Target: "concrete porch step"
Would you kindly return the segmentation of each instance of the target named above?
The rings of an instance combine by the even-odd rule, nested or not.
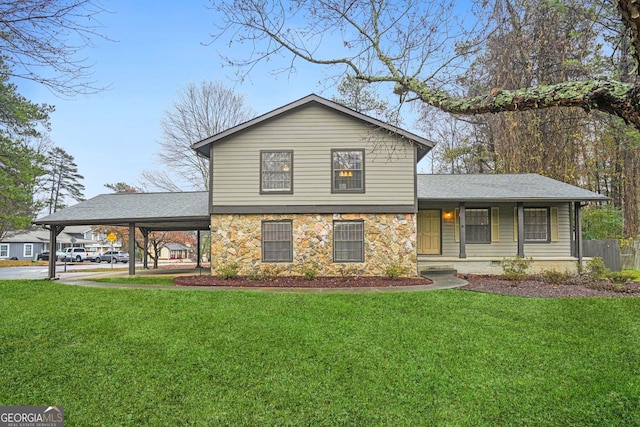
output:
[[[428,265],[430,266],[419,267],[419,275],[427,277],[430,275],[438,274],[447,275],[453,275],[457,274],[457,270],[455,269],[453,265]]]

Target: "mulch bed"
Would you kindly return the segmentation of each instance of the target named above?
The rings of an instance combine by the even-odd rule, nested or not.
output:
[[[174,279],[174,283],[178,286],[208,286],[227,287],[250,288],[264,287],[287,288],[360,288],[429,285],[432,281],[422,278],[400,278],[376,277],[319,277],[315,279],[308,280],[301,276],[283,276],[268,280],[251,280],[242,276],[237,276],[226,280],[215,276],[179,276]]]
[[[603,283],[596,286],[576,284],[566,285],[553,285],[536,278],[529,278],[516,284],[510,281],[504,280],[497,276],[473,275],[457,275],[469,283],[459,289],[507,295],[530,297],[551,298],[590,297],[640,297],[640,283],[631,283],[621,286]],[[174,278],[174,283],[178,286],[199,286],[253,288],[264,287],[277,288],[345,288],[398,287],[406,286],[427,285],[433,283],[429,280],[422,278],[355,277],[322,277],[311,280],[307,280],[300,276],[285,276],[267,280],[250,280],[246,277],[240,276],[225,280],[215,276],[203,275],[205,276],[182,276]]]
[[[598,284],[591,284],[591,286],[579,284],[573,284],[557,285],[545,283],[544,281],[530,278],[517,284],[510,281],[504,280],[497,276],[467,275],[468,284],[458,289],[528,297],[553,298],[588,297],[640,297],[640,283],[631,283],[620,286],[616,286],[608,282],[602,282]],[[461,278],[466,278],[462,275],[457,276]]]

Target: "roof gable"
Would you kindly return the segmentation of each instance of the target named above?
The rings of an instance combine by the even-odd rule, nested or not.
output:
[[[416,145],[418,152],[418,161],[424,157],[436,143],[400,128],[363,114],[337,103],[313,94],[311,94],[303,98],[281,107],[205,139],[196,143],[191,146],[198,154],[204,157],[209,158],[211,146],[224,141],[231,136],[263,123],[274,118],[291,112],[302,107],[315,103],[335,111],[384,130]]]

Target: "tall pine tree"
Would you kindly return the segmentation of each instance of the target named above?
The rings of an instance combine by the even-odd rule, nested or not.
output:
[[[46,177],[44,189],[49,195],[46,202],[50,214],[66,207],[66,199],[70,198],[77,201],[84,201],[83,192],[85,188],[81,181],[84,177],[78,173],[78,168],[74,161],[74,157],[70,155],[64,150],[58,147],[54,147],[49,153],[49,157]]]

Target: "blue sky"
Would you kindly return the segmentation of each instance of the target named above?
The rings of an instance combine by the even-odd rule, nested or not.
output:
[[[235,81],[234,70],[220,66],[218,52],[228,48],[224,44],[203,45],[212,41],[209,34],[214,30],[215,11],[206,8],[202,0],[176,1],[143,1],[107,0],[102,4],[113,13],[102,15],[103,33],[116,42],[97,40],[97,47],[87,49],[82,52],[94,66],[94,78],[98,85],[111,87],[95,95],[68,100],[57,97],[40,85],[17,81],[20,93],[33,102],[55,104],[56,110],[51,117],[52,131],[50,135],[55,145],[61,147],[74,157],[80,173],[84,176],[85,197],[90,198],[109,191],[102,184],[122,181],[132,184],[136,183],[142,170],[160,168],[154,159],[160,132],[160,121],[177,96],[177,92],[189,82],[205,80],[219,80],[246,96],[247,102],[259,115],[312,93],[330,97],[336,93],[320,82],[326,77],[324,68],[299,62],[295,75],[273,75],[269,71],[274,64],[254,69],[249,80],[239,83]]]

